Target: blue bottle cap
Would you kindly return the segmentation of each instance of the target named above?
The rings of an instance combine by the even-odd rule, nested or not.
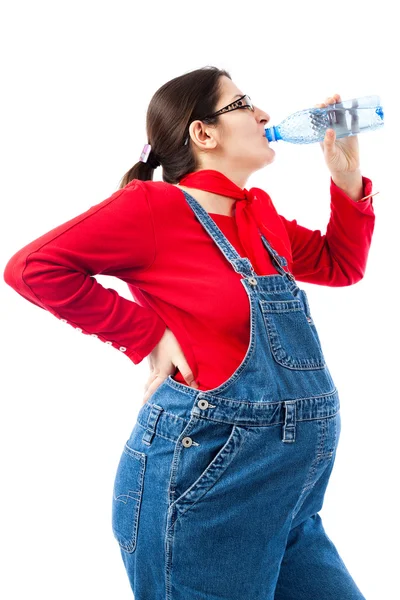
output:
[[[269,142],[273,141],[273,138],[272,133],[273,127],[268,127],[270,128],[265,128],[265,135],[267,139]]]
[[[272,127],[265,128],[265,135],[268,141],[271,142],[280,140],[282,138],[279,132],[279,127],[277,126],[270,126]]]

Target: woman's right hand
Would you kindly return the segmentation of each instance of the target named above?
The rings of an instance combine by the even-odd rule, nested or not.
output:
[[[191,387],[198,389],[198,386],[188,363],[176,338],[170,329],[167,327],[161,339],[148,356],[151,371],[145,386],[145,394],[143,398],[142,405],[146,403],[149,398],[169,375],[173,374],[178,368],[186,383]]]

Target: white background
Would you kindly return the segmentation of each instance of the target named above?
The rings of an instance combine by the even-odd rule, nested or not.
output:
[[[4,5],[0,16],[1,72],[1,268],[20,247],[110,196],[117,188],[121,177],[138,159],[146,141],[145,114],[152,95],[165,81],[208,64],[229,70],[234,82],[270,115],[274,125],[293,112],[324,101],[327,96],[338,92],[343,100],[370,94],[380,95],[385,111],[385,128],[359,135],[362,173],[374,181],[376,224],[365,278],[354,286],[339,288],[300,284],[307,291],[331,373],[341,394],[342,432],[337,457],[321,513],[326,529],[367,600],[393,598],[398,592],[398,463],[399,459],[398,278],[398,64],[399,50],[397,20],[389,2],[306,2],[284,3],[250,2],[140,3],[124,1],[14,2]],[[148,369],[147,358],[136,366],[121,353],[95,339],[82,334],[25,300],[2,281],[0,285],[2,350],[1,405],[1,521],[2,571],[0,595],[8,600],[37,597],[43,600],[133,598],[111,526],[112,487],[119,457],[140,408]],[[270,194],[279,213],[309,228],[325,231],[329,216],[329,175],[319,144],[300,146],[279,142],[274,163],[250,177],[245,187],[260,186]],[[99,276],[98,281],[131,299],[126,285],[115,278]],[[162,168],[155,170],[155,179],[162,180]]]

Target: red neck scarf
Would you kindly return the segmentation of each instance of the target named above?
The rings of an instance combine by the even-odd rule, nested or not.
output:
[[[260,201],[256,196],[257,188],[246,189],[242,189],[227,177],[219,171],[206,169],[188,174],[179,181],[180,185],[190,188],[195,188],[236,199],[234,217],[236,221],[239,237],[246,254],[254,267],[257,263],[256,250],[254,247],[254,241],[259,237],[261,232],[269,242],[271,232],[263,222]]]

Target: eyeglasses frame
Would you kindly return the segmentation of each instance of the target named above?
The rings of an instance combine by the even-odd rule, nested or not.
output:
[[[224,113],[234,111],[232,110],[247,108],[254,112],[254,106],[252,102],[250,97],[245,93],[243,96],[212,114],[205,116],[198,120],[204,121],[206,120]],[[188,134],[183,145],[187,145],[189,140],[190,134]],[[248,99],[249,103],[243,104],[243,100],[244,98]]]

